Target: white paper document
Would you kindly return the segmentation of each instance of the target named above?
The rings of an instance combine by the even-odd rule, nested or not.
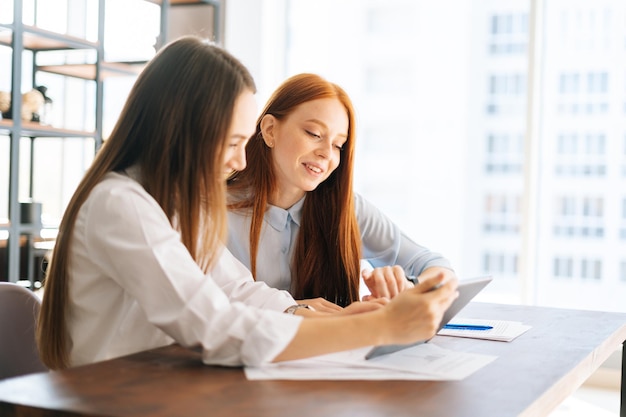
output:
[[[275,379],[288,380],[460,380],[468,376],[496,359],[496,356],[451,351],[440,347],[432,343],[426,343],[365,361],[365,355],[370,348],[365,348],[300,360],[283,362],[259,367],[245,367],[246,379],[253,380]]]
[[[463,329],[450,329],[444,328],[439,331],[437,335],[447,336],[451,336],[502,341],[510,342],[531,328],[529,325],[525,325],[521,322],[513,321],[474,319],[456,317],[448,324],[454,324],[458,325],[465,324],[483,326],[491,326],[492,329],[485,330]]]

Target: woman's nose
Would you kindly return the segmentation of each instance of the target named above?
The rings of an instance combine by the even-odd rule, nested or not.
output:
[[[329,141],[324,141],[319,144],[319,146],[317,150],[317,155],[326,159],[332,154],[332,143]]]
[[[237,171],[241,171],[245,168],[247,164],[246,159],[245,148],[242,147],[242,150],[236,153],[233,157],[230,162],[231,168]]]

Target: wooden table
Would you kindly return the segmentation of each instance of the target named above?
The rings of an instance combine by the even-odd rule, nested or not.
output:
[[[432,341],[443,348],[495,355],[499,358],[462,381],[247,381],[241,369],[206,366],[201,363],[199,353],[176,346],[170,346],[64,371],[30,375],[0,381],[0,416],[55,416],[59,415],[96,416],[192,416],[321,417],[332,416],[387,417],[391,416],[472,417],[546,416],[581,385],[626,339],[626,314],[478,303],[471,303],[460,315],[464,317],[521,321],[534,327],[510,343],[438,336]],[[625,417],[624,372],[622,368],[621,416]]]

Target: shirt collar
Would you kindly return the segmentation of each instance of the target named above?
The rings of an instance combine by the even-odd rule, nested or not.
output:
[[[271,226],[278,231],[284,230],[287,226],[288,219],[291,219],[296,225],[300,226],[302,215],[302,210],[305,198],[303,197],[287,210],[269,204],[268,210],[266,215],[266,219]]]

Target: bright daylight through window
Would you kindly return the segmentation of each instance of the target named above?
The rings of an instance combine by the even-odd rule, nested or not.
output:
[[[317,72],[347,89],[357,109],[357,191],[374,202],[418,242],[449,257],[461,278],[492,273],[495,282],[481,294],[484,301],[517,302],[572,308],[626,311],[626,192],[626,3],[620,0],[585,1],[559,0],[493,0],[440,2],[407,0],[329,0],[310,2],[291,0],[263,15],[267,23],[257,47],[267,59],[257,66],[262,92],[271,91],[282,78],[300,72]],[[226,45],[238,45],[236,28],[228,32]],[[287,45],[284,56],[276,52],[276,45]]]

